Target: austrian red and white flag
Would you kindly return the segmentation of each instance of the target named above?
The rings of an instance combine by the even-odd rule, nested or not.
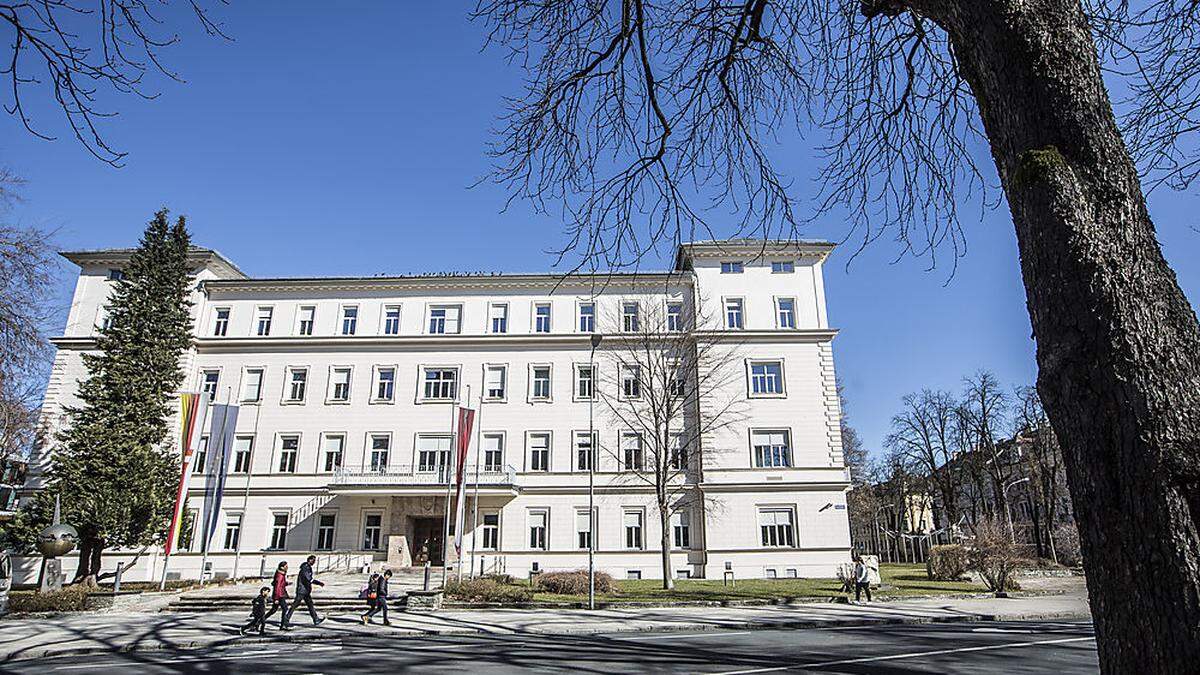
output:
[[[456,480],[457,491],[455,515],[455,529],[454,544],[457,556],[461,560],[465,511],[465,470],[468,451],[472,434],[472,429],[475,413],[474,409],[460,408],[458,412],[458,428],[456,462]]]

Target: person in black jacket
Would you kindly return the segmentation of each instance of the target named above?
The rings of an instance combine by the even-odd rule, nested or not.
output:
[[[310,555],[300,567],[296,583],[295,599],[289,613],[288,620],[290,624],[291,615],[300,604],[304,603],[312,619],[314,625],[318,625],[324,621],[324,617],[319,617],[315,609],[311,596],[313,585],[324,586],[323,582],[314,578],[314,571],[313,566],[317,559],[315,555]]]
[[[266,604],[271,594],[272,590],[270,586],[265,586],[260,589],[260,593],[252,600],[252,605],[250,621],[239,629],[241,635],[256,630],[262,636],[265,632]]]
[[[382,612],[383,622],[386,626],[391,624],[388,618],[388,583],[392,575],[391,570],[386,570],[368,588],[369,593],[368,598],[371,604],[370,610],[365,614],[361,618],[364,625],[371,623],[371,617],[378,612]]]

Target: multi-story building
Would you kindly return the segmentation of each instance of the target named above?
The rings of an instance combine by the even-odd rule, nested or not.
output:
[[[472,498],[464,533],[481,566],[522,576],[534,569],[575,569],[586,566],[589,531],[587,450],[590,415],[598,448],[620,446],[625,431],[595,410],[596,388],[608,385],[593,367],[593,336],[620,333],[638,308],[660,309],[675,331],[695,331],[694,316],[717,316],[721,325],[704,339],[736,341],[740,374],[722,395],[744,400],[744,415],[697,441],[711,446],[695,453],[685,478],[702,498],[671,518],[672,574],[716,578],[731,569],[738,577],[831,576],[849,550],[838,402],[821,267],[833,245],[822,242],[721,241],[684,244],[669,271],[589,277],[525,274],[328,278],[251,278],[214,250],[195,249],[194,345],[185,359],[186,387],[240,407],[222,507],[207,559],[215,575],[257,573],[262,565],[315,553],[395,565],[442,561],[455,403],[479,409],[466,478]],[[596,566],[619,578],[660,576],[660,529],[650,486],[627,479],[618,454],[595,459]],[[82,269],[45,398],[44,419],[57,427],[85,372],[81,359],[105,320],[105,301],[131,251],[107,250],[64,254]],[[198,575],[201,556],[195,539],[170,564],[184,577]],[[207,463],[198,460],[188,506],[199,508]],[[143,556],[133,574],[155,579],[162,565],[157,556]],[[34,461],[34,484],[49,455],[45,448]]]

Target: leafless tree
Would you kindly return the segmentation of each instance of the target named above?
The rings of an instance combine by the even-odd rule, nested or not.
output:
[[[1029,478],[1027,491],[1032,496],[1036,546],[1041,555],[1044,541],[1052,561],[1058,562],[1055,535],[1061,499],[1066,496],[1066,486],[1063,478],[1062,455],[1058,440],[1050,424],[1035,388],[1031,387],[1022,387],[1017,389],[1015,396],[1014,433],[1013,442],[1020,444],[1025,475]]]
[[[1007,395],[994,375],[987,371],[980,371],[964,380],[964,390],[959,408],[963,428],[972,451],[980,456],[981,460],[975,465],[986,473],[996,509],[1006,519],[1011,514],[1008,498],[1008,489],[1014,473],[1013,466],[1017,461],[1003,450],[1000,443],[1001,435],[1009,423],[1007,419],[1009,403]]]
[[[665,303],[652,297],[642,301],[624,302],[616,314],[603,316],[607,335],[597,355],[596,392],[605,417],[617,431],[617,442],[599,447],[621,471],[627,481],[652,488],[660,527],[663,588],[674,587],[671,563],[671,516],[686,509],[698,514],[702,496],[696,486],[706,463],[715,460],[726,450],[719,443],[720,432],[744,418],[745,397],[728,393],[745,390],[741,382],[744,372],[737,366],[740,352],[738,338],[718,329],[698,308],[702,302],[688,303],[679,323],[668,316]],[[636,313],[625,311],[632,302]]]
[[[1197,177],[1195,134],[1200,106],[1200,37],[1191,1],[1011,0],[771,0],[671,2],[648,0],[479,0],[477,15],[488,22],[490,40],[526,71],[526,91],[510,100],[495,141],[496,180],[543,210],[561,207],[569,228],[564,254],[610,267],[633,266],[658,247],[703,234],[799,237],[805,221],[772,154],[773,132],[794,119],[822,145],[820,213],[847,215],[861,246],[888,234],[905,250],[931,257],[949,247],[956,262],[964,246],[957,205],[1006,201],[1014,222],[1039,365],[1038,389],[1063,448],[1085,556],[1102,665],[1109,673],[1143,669],[1185,673],[1200,661],[1200,364],[1200,326],[1159,246],[1143,193],[1141,177],[1183,188]],[[1130,94],[1116,113],[1106,88],[1106,74]],[[996,171],[985,168],[985,143]]]
[[[116,115],[100,101],[111,94],[131,95],[148,100],[157,96],[149,84],[155,74],[178,80],[179,76],[165,65],[162,53],[180,39],[165,16],[174,10],[173,3],[187,7],[208,34],[225,36],[211,15],[208,0],[186,0],[177,4],[167,0],[28,0],[24,2],[0,2],[0,19],[9,29],[10,52],[0,68],[0,72],[8,81],[5,110],[35,136],[48,140],[54,138],[32,120],[28,98],[46,97],[61,110],[73,135],[94,157],[117,166],[127,154],[113,147],[105,138],[100,126],[103,119]]]
[[[850,481],[853,487],[863,485],[868,479],[869,465],[869,453],[861,438],[854,427],[850,424],[848,414],[848,404],[841,381],[837,385],[841,413],[840,428],[843,458],[850,475]]]
[[[956,446],[954,442],[957,421],[956,412],[957,404],[952,395],[943,391],[932,391],[927,389],[918,394],[907,394],[902,401],[902,411],[893,417],[890,432],[884,443],[892,451],[903,457],[916,471],[925,477],[936,492],[945,521],[938,525],[953,526],[958,523],[961,510],[960,502],[962,498],[961,469],[956,460]]]

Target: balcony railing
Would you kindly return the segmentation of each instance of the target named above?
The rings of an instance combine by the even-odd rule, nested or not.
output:
[[[331,486],[447,486],[453,478],[453,474],[447,467],[441,466],[429,468],[418,466],[392,465],[378,470],[364,469],[341,469],[334,474]],[[480,470],[477,477],[473,466],[465,469],[464,480],[465,485],[497,486],[516,486],[516,470],[510,466],[506,466],[501,469]]]

